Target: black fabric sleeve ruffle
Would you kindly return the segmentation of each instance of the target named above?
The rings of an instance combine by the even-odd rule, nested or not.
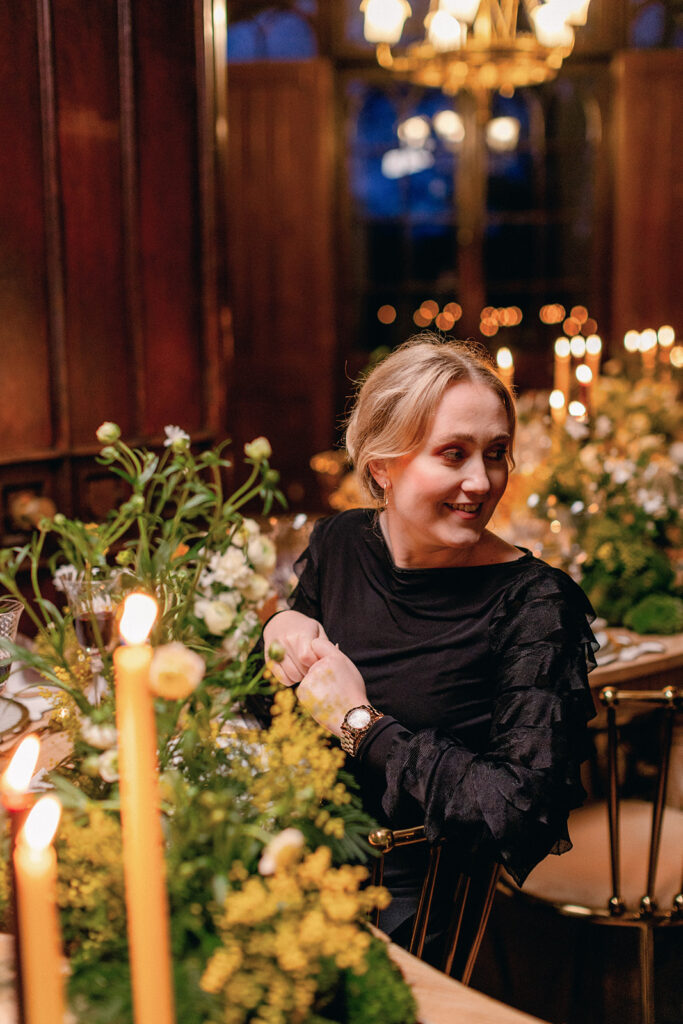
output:
[[[381,804],[390,821],[397,811],[403,794],[409,794],[423,809],[427,837],[452,836],[473,861],[484,855],[501,861],[519,884],[547,853],[563,853],[571,847],[567,829],[568,812],[582,803],[585,795],[578,770],[587,753],[587,722],[595,713],[587,677],[597,645],[588,624],[595,616],[582,591],[565,574],[543,567],[546,571],[530,583],[521,582],[505,596],[490,625],[492,670],[497,686],[487,749],[476,754],[437,728],[411,733],[394,720],[381,719],[370,732],[358,752],[365,768],[385,773],[387,783]]]

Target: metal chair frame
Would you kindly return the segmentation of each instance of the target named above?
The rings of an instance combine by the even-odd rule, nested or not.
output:
[[[445,840],[440,839],[430,844],[427,867],[421,888],[408,951],[418,958],[422,958],[433,899]],[[421,824],[410,828],[397,829],[379,828],[368,836],[370,844],[382,853],[373,867],[372,881],[373,885],[382,885],[385,857],[394,848],[428,842]],[[444,973],[451,975],[471,891],[471,877],[462,872],[458,878],[453,896],[453,904],[447,940],[441,967]],[[473,969],[477,958],[492,906],[501,865],[493,864],[488,878],[475,932],[468,950],[464,967],[458,980],[469,986]],[[379,921],[379,910],[376,910],[373,923],[378,926]]]
[[[673,686],[667,686],[660,690],[629,690],[606,686],[598,695],[607,713],[607,759],[608,789],[606,802],[608,818],[610,851],[610,894],[604,906],[592,907],[563,903],[550,903],[545,899],[516,889],[505,879],[499,880],[499,888],[508,895],[522,898],[533,904],[551,906],[563,916],[585,918],[599,924],[635,927],[639,930],[639,960],[641,983],[641,1004],[642,1024],[655,1024],[654,987],[654,927],[683,926],[683,882],[670,907],[658,908],[654,893],[668,783],[675,715],[683,708],[683,691]],[[663,709],[661,753],[653,798],[645,889],[637,908],[627,908],[621,894],[621,875],[620,860],[621,846],[619,825],[621,801],[618,766],[619,730],[616,713],[618,706],[628,703],[648,704]]]

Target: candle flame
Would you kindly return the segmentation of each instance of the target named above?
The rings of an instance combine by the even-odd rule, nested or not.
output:
[[[641,332],[639,340],[639,349],[641,352],[647,352],[655,348],[657,344],[657,332],[653,329],[649,328]]]
[[[587,384],[591,382],[593,377],[592,371],[588,365],[581,363],[576,369],[576,379],[582,384]]]
[[[571,349],[569,339],[564,336],[559,336],[555,342],[555,352],[558,357],[563,358],[569,357]]]
[[[664,325],[659,328],[657,333],[658,337],[659,345],[667,348],[673,345],[675,338],[675,332],[673,327],[669,325]]]
[[[580,419],[586,415],[586,409],[582,402],[576,401],[572,401],[569,405],[568,410],[570,415],[578,419]]]
[[[55,835],[61,814],[61,804],[56,797],[48,795],[40,799],[31,810],[21,831],[20,835],[25,843],[35,852],[39,852],[48,847]]]
[[[600,336],[595,334],[591,334],[586,339],[586,352],[592,355],[596,355],[600,353],[602,349],[602,342]]]
[[[132,593],[125,600],[123,613],[119,628],[121,636],[127,644],[145,643],[157,616],[158,606],[153,597],[143,593]]]
[[[585,355],[586,349],[586,343],[584,338],[580,335],[577,335],[571,339],[570,346],[571,354],[576,358],[582,359]]]
[[[623,342],[626,350],[632,353],[638,351],[640,340],[640,335],[638,331],[630,330],[625,333]]]
[[[511,368],[513,365],[513,357],[509,348],[503,347],[498,350],[496,357],[498,367],[503,370]]]
[[[22,740],[12,758],[3,778],[3,785],[17,792],[27,792],[36,766],[40,748],[40,740],[35,735],[31,735]]]
[[[560,409],[564,407],[565,403],[565,398],[564,394],[561,390],[557,389],[552,391],[549,397],[549,404],[552,409]]]

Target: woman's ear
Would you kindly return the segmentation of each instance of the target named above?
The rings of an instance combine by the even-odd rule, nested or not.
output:
[[[389,480],[387,472],[387,459],[374,459],[368,462],[368,468],[378,486],[384,490]]]

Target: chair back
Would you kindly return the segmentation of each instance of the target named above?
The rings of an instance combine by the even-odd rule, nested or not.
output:
[[[620,847],[620,829],[621,791],[619,781],[619,730],[616,711],[619,706],[637,703],[660,707],[662,711],[660,754],[653,797],[644,894],[640,898],[639,913],[644,917],[651,917],[658,910],[654,894],[668,784],[675,716],[683,705],[683,694],[673,686],[668,686],[659,691],[637,690],[622,690],[609,686],[602,689],[600,699],[607,711],[608,767],[608,813],[610,852],[611,892],[608,903],[609,914],[615,917],[623,915],[626,908],[621,894]],[[683,898],[680,893],[674,898],[674,908],[679,914],[683,908]]]
[[[469,984],[491,910],[500,868],[499,864],[492,864],[476,884],[471,875],[462,872],[458,875],[454,888],[446,941],[440,968],[446,974],[457,977],[465,985]],[[417,844],[427,844],[428,850],[427,865],[421,886],[408,949],[412,955],[422,959],[445,842],[442,838],[429,844],[424,832],[424,826],[399,829],[380,828],[372,832],[368,838],[371,845],[381,852],[374,866],[372,881],[374,885],[382,885],[385,859],[396,848]],[[374,924],[379,925],[379,911],[375,912]]]

